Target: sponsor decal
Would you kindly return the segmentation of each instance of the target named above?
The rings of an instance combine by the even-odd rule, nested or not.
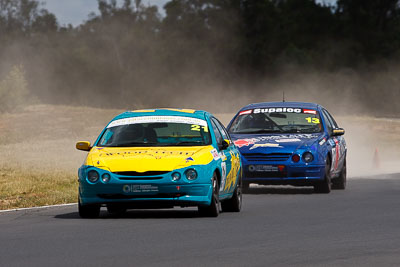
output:
[[[260,141],[256,138],[253,138],[249,139],[239,139],[235,141],[234,142],[235,145],[240,148],[244,146],[248,146],[255,143],[255,142]]]
[[[224,191],[222,190],[224,189],[227,177],[226,162],[222,162],[221,165],[222,174],[221,181],[220,191]]]
[[[157,186],[149,185],[137,185],[131,184],[133,185],[123,185],[123,187],[122,189],[124,193],[145,193],[158,192],[158,188]]]
[[[215,160],[216,160],[220,159],[220,155],[216,149],[213,149],[210,151],[214,159]]]
[[[281,148],[283,147],[278,144],[269,143],[265,143],[263,144],[255,144],[248,150],[252,150],[258,148],[263,148],[270,147]]]
[[[303,139],[310,139],[317,138],[320,136],[316,134],[292,134],[288,135],[282,135],[264,136],[252,138],[243,139],[239,139],[233,142],[239,148],[246,146],[254,145],[255,144],[259,142],[264,142],[274,141],[279,143],[279,142],[283,143],[284,142],[300,142],[302,138]]]
[[[335,137],[334,139],[335,145],[335,151],[336,153],[335,158],[336,156],[335,163],[335,168],[337,171],[339,162],[340,154],[339,139],[338,141]]]
[[[239,115],[245,115],[253,113],[252,112],[252,110],[245,110],[240,112],[239,111]]]
[[[253,113],[255,114],[260,113],[273,113],[277,112],[292,113],[301,113],[302,111],[302,109],[300,108],[262,108],[258,109],[254,109]]]
[[[173,116],[142,116],[140,117],[134,117],[116,120],[111,122],[107,127],[108,128],[124,125],[134,124],[149,123],[181,123],[195,125],[201,125],[199,126],[207,127],[207,123],[205,120],[194,118],[189,117]]]
[[[189,161],[193,161],[195,160],[191,157],[189,157],[185,159],[186,161],[187,164]]]
[[[323,139],[319,141],[319,145],[321,146],[326,143],[326,138],[324,137]]]
[[[226,161],[227,159],[227,158],[224,152],[222,152],[221,151],[220,156],[222,160],[222,161]]]
[[[248,168],[250,172],[278,172],[279,170],[278,166],[266,165],[250,165]]]
[[[286,139],[279,139],[274,141],[278,143],[282,143],[297,142],[301,142],[301,140],[297,138],[290,138]]]
[[[230,152],[231,158],[231,168],[229,172],[226,176],[226,180],[224,188],[225,191],[230,190],[236,183],[236,181],[240,171],[240,162],[239,153],[237,154]]]
[[[317,113],[317,111],[315,110],[307,109],[303,109],[303,113],[308,114],[312,114],[316,115]]]

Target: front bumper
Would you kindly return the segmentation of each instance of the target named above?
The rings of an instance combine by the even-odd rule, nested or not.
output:
[[[150,183],[143,181],[128,182],[124,181],[124,183],[111,183],[106,185],[102,184],[96,184],[80,183],[79,191],[81,203],[84,204],[102,204],[126,202],[165,202],[165,204],[169,203],[170,206],[186,206],[209,205],[211,200],[212,188],[211,184],[196,184],[188,185],[182,184],[164,185],[156,183]],[[130,187],[136,189],[129,193],[125,188]]]
[[[120,203],[129,207],[155,207],[194,206],[211,205],[212,189],[211,178],[199,171],[199,177],[194,181],[188,181],[182,177],[179,181],[175,182],[171,180],[171,172],[160,175],[155,180],[154,177],[129,177],[116,175],[104,170],[92,167],[84,167],[79,170],[79,191],[80,203],[84,205],[91,204],[103,204]],[[96,170],[101,175],[106,172],[112,175],[109,182],[105,183],[100,180],[93,184],[87,180],[87,174],[88,170]]]
[[[271,171],[254,171],[254,168],[248,168],[254,164],[249,164],[244,166],[244,171],[243,182],[248,183],[253,183],[269,185],[287,185],[306,186],[310,186],[324,179],[325,171],[325,165],[303,165],[301,166],[285,165],[281,163],[266,162],[264,163],[260,162],[256,165],[271,166]],[[285,166],[280,168],[283,170],[279,170],[278,166]],[[253,171],[248,170],[252,169]]]

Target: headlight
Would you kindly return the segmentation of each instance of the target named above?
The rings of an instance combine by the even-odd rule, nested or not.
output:
[[[181,174],[177,172],[174,172],[172,175],[172,179],[173,181],[177,181],[180,180],[181,176]]]
[[[313,161],[314,159],[314,157],[312,153],[310,152],[305,152],[304,154],[303,152],[302,158],[304,162],[309,163]]]
[[[97,182],[99,178],[99,175],[97,171],[92,170],[88,172],[88,180],[93,183]]]
[[[195,180],[197,177],[198,176],[196,171],[193,169],[189,169],[185,171],[186,178],[191,181]]]
[[[111,177],[110,176],[108,173],[104,173],[102,176],[102,180],[104,183],[108,183],[109,182]]]

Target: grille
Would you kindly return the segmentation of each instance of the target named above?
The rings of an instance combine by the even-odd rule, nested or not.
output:
[[[289,159],[291,154],[289,153],[272,153],[268,154],[258,153],[243,153],[245,154],[241,154],[246,158],[247,161],[259,162],[257,161],[285,161]]]
[[[129,171],[126,171],[122,172],[113,172],[116,174],[122,176],[134,176],[138,177],[147,176],[153,176],[162,175],[167,173],[170,171],[151,171],[143,172]]]
[[[158,180],[164,178],[162,177],[118,177],[119,180]]]

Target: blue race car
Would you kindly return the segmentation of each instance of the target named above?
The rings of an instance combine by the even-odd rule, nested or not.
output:
[[[313,186],[316,193],[328,193],[333,189],[346,189],[346,155],[347,151],[346,144],[343,134],[345,129],[339,128],[335,120],[325,108],[317,104],[297,102],[268,102],[247,105],[240,110],[228,125],[228,130],[235,144],[239,149],[242,156],[243,176],[243,190],[248,189],[250,183],[276,185]]]
[[[78,207],[80,216],[84,218],[91,218],[99,216],[100,206],[106,206],[109,213],[114,214],[120,214],[131,208],[164,208],[196,206],[202,215],[218,217],[220,201],[223,211],[239,212],[241,208],[241,166],[240,153],[232,141],[223,125],[213,116],[209,112],[184,109],[145,109],[125,112],[114,118],[104,129],[93,145],[86,141],[82,141],[75,144],[77,149],[89,152],[85,162],[79,170],[79,190]]]

